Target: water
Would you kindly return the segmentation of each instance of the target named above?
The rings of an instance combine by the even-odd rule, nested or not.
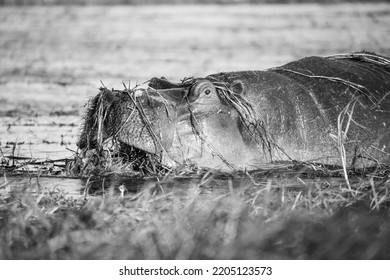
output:
[[[84,196],[90,196],[108,194],[106,193],[120,194],[121,192],[119,187],[123,186],[127,193],[134,193],[145,187],[157,183],[156,179],[144,179],[137,177],[121,177],[113,176],[93,178],[64,178],[52,176],[39,176],[33,175],[29,176],[24,174],[22,175],[4,175],[0,180],[0,190],[9,192],[16,191],[30,190],[34,192],[39,189],[44,191],[55,192],[61,191],[67,197],[78,198]]]

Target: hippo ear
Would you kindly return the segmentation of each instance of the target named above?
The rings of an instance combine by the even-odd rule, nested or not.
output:
[[[154,89],[160,90],[161,89],[168,89],[177,88],[181,88],[184,86],[181,84],[169,82],[165,77],[159,78],[153,77],[149,82],[148,86]]]
[[[240,80],[236,80],[232,82],[230,86],[231,90],[233,90],[235,93],[240,95],[244,93],[245,89],[244,83]]]

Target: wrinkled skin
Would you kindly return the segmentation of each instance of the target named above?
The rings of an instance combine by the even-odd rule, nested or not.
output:
[[[214,74],[203,78],[175,84],[163,79],[154,78],[150,81],[148,89],[137,89],[132,99],[122,93],[114,94],[107,102],[108,117],[101,137],[106,138],[114,135],[120,142],[140,149],[151,154],[160,154],[162,163],[174,167],[184,163],[194,163],[198,166],[226,170],[261,168],[263,165],[280,161],[312,161],[320,163],[341,165],[341,147],[345,148],[346,162],[349,167],[364,167],[390,162],[390,68],[387,57],[374,56],[377,62],[370,62],[362,58],[371,58],[371,54],[364,53],[343,57],[334,57],[330,58],[310,57],[299,60],[280,67],[262,71],[246,71]],[[233,94],[237,99],[251,108],[246,111],[240,110],[223,92]],[[93,139],[87,140],[83,132],[78,145],[82,148],[92,148]],[[117,110],[113,113],[109,109],[111,105]],[[244,115],[245,111],[251,116],[248,120]],[[93,118],[91,110],[86,117]]]

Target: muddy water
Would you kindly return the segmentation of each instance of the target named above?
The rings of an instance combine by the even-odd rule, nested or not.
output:
[[[22,191],[26,189],[35,191],[54,192],[60,192],[69,197],[77,198],[83,196],[93,196],[111,193],[120,195],[122,185],[126,194],[134,193],[148,186],[154,186],[157,181],[156,179],[146,179],[126,177],[117,177],[113,176],[109,177],[89,178],[84,178],[80,179],[76,178],[64,178],[52,176],[46,176],[28,175],[25,174],[21,175],[5,175],[0,180],[0,192]]]
[[[0,180],[0,193],[9,193],[13,191],[23,191],[27,189],[37,192],[38,190],[46,192],[60,192],[67,197],[77,198],[86,196],[119,195],[123,192],[124,195],[133,194],[143,189],[147,188],[152,192],[156,191],[160,192],[175,191],[176,194],[186,195],[189,190],[200,187],[202,188],[202,192],[207,192],[211,190],[222,194],[230,191],[230,188],[238,189],[244,186],[252,185],[252,182],[248,179],[239,178],[227,180],[226,178],[213,178],[205,180],[201,178],[187,177],[183,178],[177,177],[161,181],[155,178],[126,177],[122,176],[111,176],[92,178],[64,178],[52,176],[46,176],[28,175],[25,174],[21,175],[5,175]],[[261,184],[265,187],[267,179],[262,179]]]
[[[13,155],[16,157],[26,157],[38,159],[50,159],[54,160],[62,158],[72,157],[72,149],[74,152],[77,148],[75,144],[76,143],[80,120],[79,116],[50,116],[45,116],[11,117],[7,116],[1,118],[0,123],[1,149],[4,154]]]
[[[367,50],[390,56],[390,4],[351,4],[347,5],[322,5],[192,6],[60,7],[1,7],[0,12],[0,166],[2,175],[10,175],[5,167],[12,165],[14,160],[64,160],[72,158],[76,149],[77,135],[85,104],[90,96],[95,95],[102,82],[109,88],[122,88],[122,81],[135,85],[155,76],[163,76],[178,81],[184,77],[200,76],[223,71],[262,69],[279,65],[308,55],[322,55]],[[40,178],[40,184],[62,188],[73,194],[81,194],[86,183],[80,180],[53,178]],[[28,176],[11,178],[7,186],[18,186],[30,180]],[[131,182],[130,189],[142,185],[142,182]],[[114,187],[121,183],[119,179],[114,179]]]
[[[54,192],[55,191],[65,191],[67,196],[73,197],[77,198],[84,194],[84,189],[82,180],[78,179],[54,178],[49,178],[33,176],[20,175],[18,176],[11,176],[3,177],[0,181],[0,190],[7,192],[18,191],[22,191],[26,189],[35,190],[39,188],[42,190]]]

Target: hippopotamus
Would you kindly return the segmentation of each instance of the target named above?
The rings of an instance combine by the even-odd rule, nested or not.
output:
[[[186,164],[194,164],[199,167],[223,170],[252,170],[275,164],[294,162],[309,162],[358,168],[390,163],[390,58],[365,51],[324,57],[313,56],[294,61],[282,66],[263,70],[228,72],[212,74],[202,78],[189,78],[176,83],[163,78],[152,78],[145,87],[139,86],[133,89],[115,90],[101,88],[99,94],[90,101],[78,145],[83,150],[94,149],[108,139],[114,139],[115,145],[135,148],[150,155],[155,155],[164,166],[173,168]]]

